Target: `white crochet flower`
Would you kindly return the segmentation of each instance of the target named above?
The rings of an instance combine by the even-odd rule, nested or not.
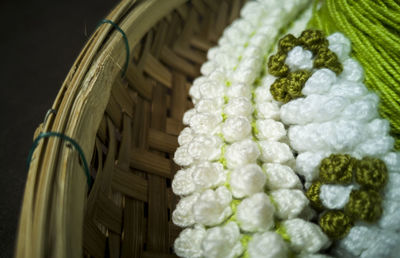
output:
[[[249,164],[238,168],[232,171],[230,178],[230,184],[233,196],[236,198],[241,198],[263,191],[264,186],[266,181],[266,176],[263,172],[261,168],[256,164]]]
[[[311,51],[303,49],[303,47],[299,46],[297,46],[288,52],[287,57],[284,62],[289,66],[290,71],[305,70],[311,70],[313,67],[313,55]]]
[[[218,126],[222,121],[222,116],[217,114],[207,113],[198,113],[194,115],[193,115],[190,120],[190,126],[196,134],[217,134],[219,130]]]
[[[390,152],[386,154],[382,157],[382,158],[385,163],[387,167],[390,172],[395,172],[399,173],[400,171],[400,152]]]
[[[192,193],[196,191],[197,192],[210,188],[213,188],[224,184],[226,180],[227,171],[223,170],[223,165],[220,163],[216,163],[204,162],[202,163],[196,164],[191,167],[184,170],[179,170],[176,174],[172,182],[172,186],[173,192],[177,195],[187,195]]]
[[[296,172],[301,175],[305,177],[306,181],[310,182],[317,178],[319,174],[319,172],[318,168],[321,162],[324,158],[329,156],[332,153],[326,152],[301,152],[296,158]]]
[[[320,189],[320,199],[322,203],[326,208],[334,210],[335,209],[343,209],[344,207],[347,203],[350,197],[350,194],[354,187],[354,185],[345,186],[341,185],[327,184],[323,184]]]
[[[238,205],[237,210],[236,218],[242,230],[249,232],[262,232],[268,230],[272,228],[274,224],[274,213],[275,209],[268,196],[264,193],[257,193],[252,196],[245,199]]]
[[[322,231],[319,226],[313,223],[305,221],[301,219],[296,218],[289,220],[283,221],[282,224],[290,238],[290,247],[293,251],[297,252],[316,253],[323,249],[327,248],[330,244],[330,240]]]
[[[174,224],[179,226],[181,227],[185,227],[193,225],[195,221],[194,215],[192,210],[193,206],[197,201],[199,199],[200,195],[199,193],[195,193],[191,195],[183,198],[179,201],[172,215],[172,220]]]
[[[255,163],[260,154],[260,151],[258,147],[257,143],[249,139],[247,139],[242,141],[234,143],[226,147],[225,157],[227,164],[228,168],[232,169],[246,165],[246,164]]]
[[[280,108],[277,102],[257,102],[256,104],[257,118],[260,119],[271,119],[278,120],[280,117]]]
[[[224,103],[224,99],[222,98],[216,98],[212,99],[203,99],[198,102],[195,107],[196,111],[199,113],[212,113],[217,115],[221,115],[222,113],[222,108]]]
[[[240,239],[241,235],[240,234],[239,228],[236,223],[232,222],[228,222],[225,226],[219,227],[215,227],[208,230],[202,244],[203,255],[208,258],[218,258],[222,257],[231,258],[239,256],[243,252],[243,248]]]
[[[201,95],[201,98],[223,98],[225,94],[225,87],[224,83],[220,82],[216,82],[211,80],[208,80],[199,85],[199,91]]]
[[[309,201],[302,191],[297,189],[279,189],[271,192],[270,194],[276,205],[276,216],[281,219],[292,219],[297,217],[304,209],[309,203]]]
[[[288,256],[288,248],[287,244],[280,235],[274,232],[266,232],[259,234],[255,234],[249,242],[248,245],[248,252],[251,258],[284,258]]]
[[[188,110],[184,113],[183,118],[183,124],[185,125],[189,125],[190,121],[193,116],[197,114],[197,112],[195,108],[193,108]]]
[[[174,250],[177,255],[181,257],[199,258],[203,257],[203,252],[201,248],[201,245],[205,236],[206,236],[206,231],[204,227],[200,224],[196,224],[194,228],[188,228],[182,231],[179,236],[174,243]]]
[[[207,226],[211,226],[219,224],[232,214],[232,210],[230,206],[230,203],[232,199],[232,196],[228,189],[224,186],[221,186],[214,191],[210,189],[207,190],[202,193],[201,194],[193,205],[193,215],[196,222]]]
[[[228,117],[222,126],[222,134],[224,138],[227,142],[233,142],[242,140],[251,136],[251,125],[248,119],[248,118],[241,116],[236,116],[234,117]]]
[[[315,71],[311,76],[306,82],[302,90],[302,93],[307,96],[313,94],[326,94],[330,89],[332,85],[332,84],[336,83],[337,79],[336,74],[331,70],[326,68],[322,68]]]
[[[187,145],[188,147],[188,152],[190,155],[194,160],[213,161],[218,160],[221,154],[222,140],[217,136],[196,135],[191,142]]]
[[[349,55],[351,50],[351,41],[342,34],[337,32],[328,36],[327,39],[329,43],[329,49],[336,54],[341,62],[348,58]]]
[[[272,119],[257,119],[256,122],[257,133],[256,136],[259,140],[266,140],[277,141],[281,139],[285,136],[286,136],[286,131],[283,124],[280,122],[276,121]]]
[[[261,151],[261,160],[265,162],[278,163],[285,163],[293,159],[294,159],[293,153],[291,151],[288,145],[284,143],[273,141],[265,140],[267,141],[260,141],[259,144]]]
[[[271,190],[297,188],[301,190],[302,186],[298,176],[295,173],[290,167],[276,163],[265,163],[263,166],[264,171],[266,172],[267,178],[266,186]]]
[[[240,98],[233,98],[229,99],[229,102],[225,105],[224,112],[228,117],[231,116],[241,116],[250,117],[253,111],[253,107],[251,101],[246,98],[242,97],[238,97]]]
[[[189,127],[185,127],[180,133],[178,137],[178,141],[179,145],[185,145],[191,142],[194,136],[194,134],[193,130]]]
[[[233,84],[229,86],[227,90],[226,96],[229,98],[236,98],[243,97],[247,99],[251,99],[251,88],[246,85],[247,84],[239,83],[231,83]]]
[[[179,146],[175,152],[174,157],[173,159],[175,163],[181,166],[188,166],[194,162],[194,160],[192,156],[189,152],[189,144]]]
[[[340,73],[340,78],[350,81],[355,82],[363,82],[364,80],[364,71],[360,64],[355,60],[351,58],[347,58],[342,64],[343,66],[343,70],[341,74]]]

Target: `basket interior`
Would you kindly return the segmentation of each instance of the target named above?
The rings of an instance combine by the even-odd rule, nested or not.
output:
[[[181,5],[155,24],[133,48],[132,57],[125,78],[118,77],[113,83],[111,94],[97,133],[91,165],[91,173],[96,179],[87,200],[83,228],[83,249],[86,257],[173,257],[173,242],[181,230],[170,221],[178,199],[171,191],[171,181],[175,173],[179,169],[172,159],[175,150],[178,146],[177,137],[183,126],[181,120],[185,111],[193,106],[188,96],[188,91],[192,81],[200,74],[200,66],[206,59],[207,50],[215,45],[224,28],[239,16],[240,9],[245,1],[241,0],[227,1],[195,0]]]

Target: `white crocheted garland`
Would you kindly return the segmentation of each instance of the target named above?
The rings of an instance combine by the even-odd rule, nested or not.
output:
[[[336,54],[343,65],[343,72],[338,76],[329,69],[314,70],[312,75],[307,81],[302,91],[304,97],[293,100],[281,106],[280,115],[282,122],[289,126],[288,135],[291,147],[298,152],[296,159],[296,171],[306,179],[306,188],[310,185],[311,181],[318,178],[320,161],[333,153],[349,154],[358,159],[365,157],[375,157],[384,161],[388,169],[389,175],[388,182],[383,192],[383,213],[377,224],[371,224],[356,222],[346,237],[338,241],[332,251],[335,256],[342,257],[395,257],[398,253],[395,248],[400,245],[400,176],[400,153],[392,152],[394,140],[389,134],[389,122],[378,115],[378,108],[379,98],[376,94],[369,92],[363,83],[364,77],[363,69],[356,60],[349,57],[351,48],[350,41],[340,33],[334,33],[328,37],[329,47]],[[325,185],[321,187],[320,198],[324,206],[330,209],[342,209],[348,201],[351,190],[359,188],[357,184],[347,186],[335,185]],[[286,63],[292,70],[301,69],[312,69],[312,56],[310,52],[299,46],[292,49],[288,54]]]
[[[184,168],[177,172],[172,183],[173,192],[182,197],[175,210],[172,219],[175,224],[186,228],[175,241],[174,250],[179,257],[237,257],[243,255],[251,257],[285,257],[291,252],[300,253],[302,257],[310,257],[331,244],[329,240],[317,225],[307,221],[312,218],[313,213],[304,194],[300,180],[293,170],[295,163],[294,157],[288,145],[285,127],[280,121],[280,104],[273,100],[269,92],[269,87],[274,78],[268,75],[258,79],[267,58],[266,52],[275,44],[279,30],[288,24],[300,10],[309,4],[309,0],[261,1],[248,2],[241,12],[242,18],[237,20],[224,31],[218,46],[209,50],[207,62],[200,68],[203,76],[195,80],[189,92],[195,107],[184,114],[183,122],[188,126],[181,133],[178,139],[180,146],[176,151],[174,161]],[[311,14],[311,9],[292,26],[293,33],[302,31]],[[256,84],[260,85],[254,90]]]

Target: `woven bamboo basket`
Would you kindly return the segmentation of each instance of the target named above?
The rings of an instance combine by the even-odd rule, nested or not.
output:
[[[118,27],[107,24],[99,25],[72,67],[64,82],[44,123],[39,126],[35,138],[42,132],[57,132],[72,138],[80,145],[87,160],[94,183],[88,187],[83,164],[78,152],[69,142],[53,136],[39,141],[31,159],[20,220],[16,252],[16,257],[173,257],[172,244],[181,230],[171,222],[171,214],[178,200],[172,193],[171,180],[178,168],[172,161],[173,153],[178,145],[177,136],[183,127],[181,120],[184,112],[193,106],[188,97],[188,90],[194,78],[198,77],[201,64],[205,61],[207,50],[216,43],[224,28],[238,17],[245,0],[167,0],[122,0],[108,16]],[[121,76],[127,55],[123,33],[129,42],[129,61],[125,76]]]

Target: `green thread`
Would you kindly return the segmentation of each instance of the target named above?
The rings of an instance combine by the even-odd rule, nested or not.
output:
[[[277,222],[276,224],[276,228],[275,232],[281,236],[284,241],[285,239],[285,241],[290,243],[291,239],[290,241],[290,236],[287,232],[285,227],[281,224],[283,223]]]
[[[382,160],[375,158],[366,157],[356,163],[355,176],[356,181],[361,185],[367,187],[379,190],[386,184],[388,175],[387,174],[387,169],[385,164]]]
[[[356,161],[354,158],[347,154],[332,154],[327,158],[323,159],[320,166],[320,173],[319,175],[321,180],[325,183],[329,183],[348,184],[352,182],[353,175],[353,171]]]
[[[337,210],[330,210],[332,211],[328,211],[321,216],[319,220],[319,224],[321,228],[326,234],[328,236],[333,239],[340,239],[346,236],[349,232],[353,224],[353,223],[349,216],[346,215],[343,211]]]
[[[121,33],[124,40],[126,51],[126,60],[123,68],[122,71],[121,77],[124,77],[128,68],[130,57],[130,48],[128,39],[126,34],[125,33],[117,24],[110,20],[106,19],[103,19],[99,22],[98,27],[103,24],[107,23],[110,24],[117,30]]]
[[[226,170],[227,166],[227,162],[225,156],[226,148],[226,144],[224,144],[223,146],[222,144],[221,151],[221,158],[220,156],[219,162],[223,165]]]
[[[318,1],[321,5],[320,10],[314,9],[313,16],[308,25],[309,28],[319,29],[328,34],[338,31],[343,33],[353,42],[351,55],[360,62],[365,71],[365,83],[368,88],[377,92],[380,96],[380,103],[379,112],[381,116],[389,121],[391,125],[391,133],[396,138],[395,149],[400,150],[400,49],[398,44],[400,27],[400,6],[398,2],[392,1],[373,1],[361,0],[357,1],[337,0],[327,0],[323,1]]]
[[[90,189],[92,185],[92,179],[90,175],[88,164],[85,157],[84,153],[79,144],[73,139],[61,133],[55,132],[48,132],[44,133],[40,133],[33,143],[29,153],[28,155],[27,164],[27,169],[29,170],[30,165],[34,151],[38,145],[40,140],[44,138],[53,137],[57,137],[62,139],[63,140],[70,142],[73,146],[78,152],[80,156],[83,163],[85,174],[87,178],[87,183]]]

